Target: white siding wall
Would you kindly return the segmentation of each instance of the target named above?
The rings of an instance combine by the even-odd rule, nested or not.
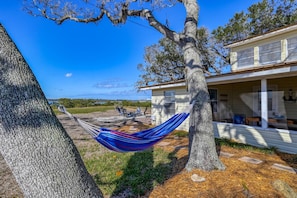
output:
[[[230,59],[232,72],[233,71],[244,69],[248,67],[256,67],[259,65],[265,66],[266,65],[270,65],[276,62],[281,62],[281,61],[285,62],[296,61],[297,57],[297,52],[296,47],[297,47],[293,40],[295,39],[297,34],[295,29],[294,31],[289,32],[278,35],[278,34],[269,38],[264,39],[262,40],[258,40],[251,43],[245,44],[231,48],[230,49]],[[265,59],[266,58],[260,55],[261,51],[262,50],[258,48],[262,46],[269,45],[276,42],[280,42],[280,46],[279,44],[281,50],[279,54],[278,54],[280,57],[278,61],[274,61],[270,62],[269,58],[273,58],[274,57],[267,57],[266,56],[267,60],[262,60],[263,58]],[[254,64],[241,67],[239,66],[237,58],[241,57],[237,55],[241,53],[241,52],[251,48],[255,49],[254,50]],[[293,46],[289,46],[292,51],[291,56],[288,52],[288,39],[292,39],[290,40]],[[259,64],[261,60],[263,61],[264,61],[263,64]]]
[[[169,115],[165,114],[164,109],[164,91],[167,90],[173,90],[171,89],[161,89],[159,90],[154,90],[152,93],[152,114],[151,112],[152,118],[152,122],[154,125],[158,125],[164,122],[169,119],[172,115]],[[179,88],[175,88],[175,97],[176,105],[175,113],[177,113],[185,111],[189,106],[189,98],[187,93],[185,87],[181,87]],[[189,127],[188,119],[187,119],[176,129],[188,131],[188,125]]]
[[[213,122],[215,137],[220,138],[225,138],[234,140],[238,142],[255,146],[260,147],[275,147],[279,150],[283,152],[297,154],[297,132],[293,131],[278,129],[263,129],[260,127],[254,127],[245,125],[241,125],[226,123]]]

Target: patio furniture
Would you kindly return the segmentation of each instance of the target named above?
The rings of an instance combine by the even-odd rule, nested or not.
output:
[[[245,122],[246,116],[243,114],[235,114],[233,118],[233,123],[236,124],[245,124]]]
[[[246,124],[249,125],[254,125],[255,124],[257,126],[261,125],[260,124],[260,117],[247,117],[246,120]]]

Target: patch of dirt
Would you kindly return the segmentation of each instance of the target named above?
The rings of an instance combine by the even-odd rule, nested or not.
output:
[[[188,149],[188,138],[180,138],[170,135],[155,147],[160,147],[170,152],[175,154],[176,158],[173,168],[171,177],[163,184],[156,187],[152,192],[148,192],[145,197],[160,198],[209,197],[285,197],[273,188],[272,183],[278,179],[285,182],[297,193],[297,174],[279,170],[271,167],[275,163],[297,168],[297,155],[293,155],[281,153],[275,154],[265,154],[254,151],[236,149],[224,146],[220,146],[220,151],[227,152],[235,155],[231,157],[219,156],[226,167],[226,171],[215,171],[207,172],[200,170],[195,170],[188,172],[183,169],[187,161]],[[0,155],[0,197],[23,197],[21,191],[17,185],[15,180],[10,170]],[[84,140],[93,139],[71,119],[64,115],[59,115],[58,118],[76,145],[86,144]],[[124,131],[139,130],[147,128],[150,123],[150,118],[143,118],[135,121],[131,120],[123,123],[109,123],[110,126],[117,126],[113,129]],[[115,110],[102,113],[82,114],[78,115],[79,118],[97,125],[99,123],[93,118],[100,117],[115,116]],[[253,164],[237,160],[244,156],[259,159],[263,161],[261,164]],[[199,183],[190,180],[193,174],[203,177],[207,180]],[[90,144],[98,144],[94,141],[86,141]]]
[[[232,157],[226,157],[221,154],[220,159],[226,167],[226,171],[219,171],[217,170],[208,172],[200,170],[194,170],[190,172],[183,170],[187,161],[188,149],[188,143],[187,138],[184,138],[177,140],[170,136],[163,141],[169,142],[169,145],[165,149],[171,152],[176,152],[177,160],[174,169],[175,174],[162,185],[158,186],[150,193],[149,197],[167,198],[190,197],[208,198],[209,197],[281,197],[285,197],[275,190],[272,185],[273,182],[278,179],[286,182],[297,194],[297,174],[276,169],[271,166],[276,163],[295,168],[297,168],[297,155],[286,154],[282,153],[274,154],[266,154],[254,151],[239,149],[223,146],[219,147],[221,151],[234,154]],[[244,156],[262,160],[263,162],[259,164],[252,164],[238,160]],[[206,181],[199,183],[192,181],[190,177],[194,174],[206,178]]]
[[[23,194],[21,190],[17,184],[15,178],[6,163],[1,154],[0,155],[0,198],[8,198],[19,197],[19,198],[23,197]]]

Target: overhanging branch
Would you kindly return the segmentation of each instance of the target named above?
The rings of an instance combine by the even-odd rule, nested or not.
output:
[[[112,11],[109,11],[105,4],[92,5],[97,8],[96,12],[96,16],[94,13],[85,13],[89,15],[81,15],[75,7],[70,4],[62,7],[58,4],[52,4],[50,5],[48,1],[44,1],[43,4],[39,5],[35,2],[31,4],[31,9],[26,10],[31,14],[37,16],[41,16],[47,19],[54,21],[58,24],[61,24],[68,20],[79,22],[83,23],[98,22],[105,16],[110,20],[110,22],[116,25],[118,24],[122,24],[126,22],[128,17],[141,17],[147,20],[150,26],[151,26],[166,37],[179,45],[181,43],[180,39],[180,35],[174,31],[170,29],[164,24],[163,24],[156,19],[151,10],[146,9],[134,10],[128,10],[131,2],[127,1],[123,3],[116,4],[113,10],[117,10],[115,15]],[[33,9],[38,10],[38,14],[32,12]]]
[[[143,17],[148,21],[150,26],[154,27],[155,29],[161,33],[167,38],[178,44],[179,44],[180,41],[179,34],[171,30],[167,27],[158,21],[154,16],[150,10],[146,9],[138,11],[129,11],[129,15],[132,16],[139,16]]]

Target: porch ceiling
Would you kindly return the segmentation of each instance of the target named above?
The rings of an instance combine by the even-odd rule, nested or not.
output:
[[[270,79],[288,77],[297,76],[297,62],[286,64],[282,64],[284,63],[268,66],[261,66],[243,70],[231,73],[224,74],[212,76],[207,76],[206,79],[208,85],[228,84],[232,83],[252,81],[257,80],[266,79]],[[140,90],[154,90],[168,88],[181,87],[186,86],[185,80],[183,79],[184,80],[180,80],[172,82],[163,83],[155,85],[148,86],[140,88]]]
[[[276,67],[275,67],[268,69],[263,68],[256,71],[255,70],[238,72],[230,74],[215,76],[207,78],[207,81],[208,85],[226,84],[239,82],[254,81],[254,80],[269,79],[297,76],[297,65],[290,66]]]

